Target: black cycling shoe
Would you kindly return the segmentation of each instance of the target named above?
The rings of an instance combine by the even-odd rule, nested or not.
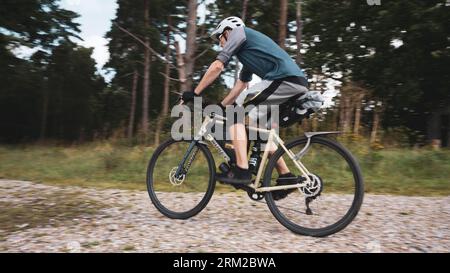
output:
[[[216,180],[217,180],[224,183],[231,184],[242,184],[246,185],[251,183],[252,175],[251,171],[247,169],[243,169],[237,166],[236,167],[232,167],[231,170],[226,173],[224,173],[216,174]]]
[[[280,186],[293,185],[297,184],[302,181],[296,176],[291,173],[286,173],[288,174],[283,174],[279,176],[279,177],[276,181],[276,186]],[[274,200],[280,200],[284,198],[289,194],[297,190],[297,188],[292,188],[294,189],[281,190],[273,191],[272,194]]]

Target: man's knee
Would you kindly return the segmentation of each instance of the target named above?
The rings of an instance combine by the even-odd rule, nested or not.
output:
[[[226,110],[227,126],[229,127],[235,124],[244,124],[245,116],[245,111],[244,107],[240,106],[227,106]]]

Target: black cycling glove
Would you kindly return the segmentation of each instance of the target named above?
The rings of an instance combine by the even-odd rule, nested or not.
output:
[[[219,106],[223,111],[225,111],[227,106],[231,106],[236,107],[238,106],[236,102],[233,102],[233,104],[225,106],[224,106],[221,102],[215,105]]]
[[[199,97],[199,95],[198,95],[193,91],[187,91],[182,93],[182,99],[184,103],[187,103],[194,100],[194,97]]]

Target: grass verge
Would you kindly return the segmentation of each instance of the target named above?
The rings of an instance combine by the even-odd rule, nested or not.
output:
[[[25,180],[60,185],[73,185],[85,187],[110,188],[133,190],[145,190],[146,168],[154,149],[153,147],[136,146],[134,147],[115,145],[108,143],[91,143],[86,145],[65,147],[57,146],[0,146],[0,178],[9,179]],[[350,149],[360,163],[365,181],[366,192],[377,194],[413,195],[430,196],[445,196],[450,194],[450,150],[444,150],[436,151],[424,149],[412,150],[404,148],[376,150],[350,145]],[[229,187],[218,184],[218,191],[235,191]],[[176,166],[176,162],[166,162],[171,166]],[[216,164],[220,164],[219,158],[216,158]],[[328,164],[325,159],[323,164]]]

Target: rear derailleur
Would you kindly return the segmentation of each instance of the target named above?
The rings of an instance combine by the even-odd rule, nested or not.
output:
[[[299,188],[306,197],[305,200],[306,210],[306,214],[309,215],[313,215],[313,213],[310,207],[310,203],[315,200],[315,199],[321,195],[323,188],[323,183],[322,179],[318,176],[314,174],[310,174],[309,177],[311,182],[304,187]]]

